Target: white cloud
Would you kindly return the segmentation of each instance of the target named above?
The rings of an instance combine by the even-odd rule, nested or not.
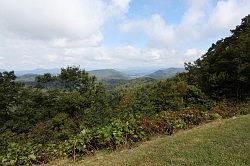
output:
[[[131,0],[112,0],[113,4],[113,6],[114,6],[118,7],[121,11],[125,11],[128,10],[128,4],[129,4]]]
[[[190,40],[199,38],[200,32],[201,31],[205,21],[206,21],[207,17],[206,13],[209,7],[209,2],[211,2],[211,0],[190,0],[188,6],[188,8],[183,15],[179,25],[176,26],[176,32],[174,32],[178,35],[179,41],[184,40]]]
[[[180,39],[184,39],[184,42],[195,42],[205,40],[208,38],[215,38],[219,39],[225,35],[229,35],[230,29],[234,29],[236,25],[240,24],[242,18],[249,14],[250,8],[250,0],[223,0],[217,1],[215,5],[214,5],[212,0],[206,0],[202,1],[198,0],[191,0],[188,9],[183,16],[180,24],[176,27],[179,40]]]
[[[56,39],[65,38],[71,40],[90,38],[97,35],[100,35],[100,28],[109,17],[118,15],[123,14],[127,11],[130,0],[60,0],[38,0],[34,2],[33,0],[0,0],[0,28],[1,32],[5,31],[19,35],[17,36],[38,40],[52,40]],[[117,11],[114,14],[113,11]]]
[[[187,49],[184,55],[186,56],[198,58],[205,54],[206,52],[203,50],[199,50],[192,48],[191,49]]]
[[[123,14],[128,11],[129,6],[129,2],[130,4],[131,0],[112,0],[111,3],[112,4],[108,7],[108,11],[106,13],[108,16],[119,15]]]
[[[105,8],[103,1],[93,0],[52,0],[44,0],[40,1],[26,0],[18,1],[20,0],[1,0],[0,4],[1,6],[0,15],[2,26],[6,30],[17,34],[23,37],[42,40],[65,37],[70,39],[81,38],[87,37],[92,34],[99,30],[105,19],[103,16],[104,6]]]
[[[65,38],[59,38],[52,40],[52,45],[56,47],[65,47],[67,42],[67,39]]]
[[[53,62],[57,60],[59,56],[55,54],[48,54],[47,57],[50,62]]]
[[[0,56],[5,58],[0,67],[7,68],[15,66],[15,68],[31,68],[52,65],[64,65],[64,61],[74,61],[74,57],[71,57],[70,54],[74,54],[78,49],[92,50],[88,47],[99,47],[104,37],[101,31],[102,26],[110,19],[123,16],[128,11],[130,0],[48,0],[39,0],[35,1],[31,0],[0,0]],[[33,59],[30,61],[30,55]]]
[[[191,51],[184,50],[184,51],[165,48],[137,48],[130,45],[127,45],[127,46],[111,48],[109,47],[105,47],[93,48],[89,51],[95,54],[94,58],[98,60],[101,60],[99,65],[102,65],[106,63],[106,68],[110,68],[110,65],[115,68],[139,67],[175,67],[183,67],[184,63],[185,62],[194,60],[203,53],[204,53],[204,51],[196,50],[191,56],[189,55],[185,55],[186,53]]]
[[[209,17],[208,22],[208,26],[211,31],[216,33],[228,31],[228,29],[234,29],[236,25],[240,24],[242,18],[250,13],[250,1],[248,0],[230,0],[228,1],[219,1],[213,11]]]
[[[219,39],[224,36],[229,34],[229,30],[235,28],[235,26],[240,24],[241,20],[244,16],[248,15],[250,10],[250,0],[222,0],[218,1],[214,4],[214,0],[189,0],[187,9],[184,13],[179,23],[175,25],[168,24],[166,20],[162,18],[159,14],[155,14],[148,18],[134,19],[127,20],[122,26],[121,24],[121,30],[124,32],[143,32],[146,34],[149,41],[149,46],[158,47],[177,47],[182,48],[191,43],[195,43],[206,40],[210,38],[214,39],[215,38]]]
[[[43,68],[60,67],[70,65],[81,65],[82,67],[111,68],[144,67],[153,66],[162,67],[183,66],[184,62],[194,60],[204,54],[203,48],[199,48],[199,43],[206,42],[208,38],[220,38],[229,33],[229,29],[233,29],[236,25],[240,24],[240,19],[249,14],[250,8],[250,0],[223,0],[219,1],[207,0],[189,0],[187,8],[179,22],[173,25],[168,22],[168,19],[158,14],[154,14],[145,18],[126,17],[131,0],[27,0],[0,0],[0,68],[13,69]],[[125,21],[121,27],[122,31],[129,35],[136,33],[143,33],[147,41],[147,45],[141,48],[136,47],[128,42],[120,42],[125,44],[118,43],[119,46],[110,46],[103,44],[105,37],[101,30],[109,20],[116,20]]]
[[[169,44],[173,43],[175,40],[175,35],[173,27],[169,25],[167,25],[165,21],[160,15],[156,14],[149,18],[136,20],[130,20],[121,26],[121,30],[127,32],[135,31],[133,32],[143,31],[149,38],[149,44],[152,46],[161,45],[166,46]]]

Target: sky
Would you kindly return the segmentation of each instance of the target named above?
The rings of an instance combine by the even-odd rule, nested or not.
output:
[[[191,62],[202,56],[213,43],[220,39],[230,35],[230,30],[241,23],[241,19],[250,13],[250,0],[0,0],[0,69],[13,70],[23,70],[39,68],[58,68],[73,65],[88,69],[114,68],[119,69],[183,67],[184,62]]]

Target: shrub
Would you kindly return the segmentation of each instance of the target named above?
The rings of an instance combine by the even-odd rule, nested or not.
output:
[[[31,164],[30,160],[27,154],[29,154],[30,150],[30,149],[23,148],[23,147],[16,143],[9,143],[7,149],[6,154],[1,157],[1,163],[4,165],[27,165]]]
[[[126,144],[128,145],[134,143],[132,142],[137,142],[141,140],[145,137],[146,133],[142,130],[141,129],[138,124],[134,119],[132,119],[128,121],[122,121],[118,119],[117,119],[107,125],[101,128],[97,129],[95,137],[97,144],[98,145],[106,147],[113,149],[116,148],[121,145]]]
[[[235,116],[239,111],[237,107],[233,103],[229,103],[225,101],[218,103],[216,106],[211,109],[212,114],[213,113],[216,113],[220,115],[223,118],[229,118]]]
[[[176,119],[175,122],[174,120],[172,124],[174,129],[186,129],[188,127],[187,124],[183,119],[179,118],[180,119]]]
[[[209,115],[209,119],[212,120],[222,119],[221,115],[220,115],[217,113],[210,113]]]
[[[237,106],[238,110],[239,110],[238,113],[238,114],[243,115],[245,115],[250,114],[250,102],[244,102],[246,103],[242,103]]]
[[[169,134],[171,135],[175,130],[184,129],[185,129],[194,125],[197,125],[201,123],[205,122],[210,119],[209,114],[205,112],[200,111],[196,109],[186,109],[188,110],[184,110],[175,112],[163,111],[153,118],[144,118],[142,121],[142,127],[147,131],[152,134]]]
[[[186,96],[184,96],[186,108],[196,108],[203,111],[207,111],[211,109],[214,104],[212,100],[211,100],[198,88],[195,86],[191,85],[189,86],[187,91]]]

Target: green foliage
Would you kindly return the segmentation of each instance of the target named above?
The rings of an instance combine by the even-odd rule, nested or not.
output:
[[[213,120],[222,119],[222,117],[217,113],[212,113],[210,114],[209,115],[209,119]]]
[[[45,73],[44,75],[38,76],[34,79],[39,83],[44,83],[52,81],[56,81],[58,79],[54,76],[53,76],[49,73]]]
[[[163,111],[177,111],[181,108],[182,108],[183,103],[180,101],[182,101],[182,97],[178,91],[176,86],[175,85],[175,81],[171,80],[167,80],[163,81],[160,81],[156,83],[144,86],[144,87],[139,88],[123,97],[120,104],[120,108],[121,112],[130,113],[135,113],[142,114],[153,115],[158,112]]]
[[[12,72],[5,72],[1,73],[0,71],[0,125],[3,125],[6,121],[10,119],[11,107],[13,107],[15,104],[17,99],[16,98],[19,89],[21,85],[14,82],[16,78],[15,74],[14,76],[14,71],[10,71]]]
[[[211,112],[219,114],[222,118],[227,118],[232,117],[238,114],[240,114],[242,108],[238,108],[240,107],[236,106],[236,103],[225,101],[223,101],[219,103],[218,102],[216,106],[211,109]],[[248,108],[246,107],[242,107],[246,109]]]
[[[169,79],[164,81],[160,81],[137,89],[121,97],[121,101],[118,108],[119,112],[129,113],[144,114],[149,116],[162,111],[178,111],[185,108],[197,108],[204,111],[207,111],[211,109],[214,103],[211,99],[204,94],[200,89],[193,85],[189,85],[184,81],[176,79]]]
[[[231,31],[232,35],[224,39],[218,41],[209,48],[206,54],[202,56],[202,58],[197,60],[193,63],[187,63],[186,68],[189,72],[188,71],[189,79],[188,77],[189,83],[198,85],[205,93],[214,98],[219,99],[223,98],[234,99],[238,100],[241,99],[245,99],[249,97],[250,75],[250,48],[250,15],[249,15],[242,19],[241,25],[237,26],[236,29]]]
[[[152,134],[170,134],[170,135],[176,131],[176,130],[185,129],[203,123],[205,123],[212,120],[220,119],[221,117],[218,113],[210,112],[204,112],[197,109],[185,109],[187,110],[176,111],[178,112],[173,112],[163,111],[157,114],[156,116],[148,118],[143,118],[142,123],[142,128],[146,131]]]
[[[66,69],[62,69],[62,73],[58,76],[51,76],[50,74],[46,74],[42,77],[38,78],[43,83],[56,80],[60,80],[65,84],[65,88],[53,89],[43,89],[23,86],[15,81],[15,77],[14,72],[5,72],[0,74],[0,98],[2,99],[0,102],[1,109],[0,124],[0,131],[6,131],[10,130],[16,134],[14,140],[20,140],[17,142],[28,142],[27,138],[31,140],[31,142],[44,144],[48,142],[60,142],[69,139],[71,136],[80,132],[80,125],[84,125],[87,127],[96,127],[102,125],[110,119],[106,90],[100,83],[96,83],[94,77],[89,77],[86,72],[74,67],[69,67]],[[75,83],[78,87],[67,87]],[[67,79],[71,77],[71,74],[74,79]]]
[[[185,104],[187,108],[197,108],[201,110],[206,111],[210,110],[214,104],[214,102],[207,97],[202,91],[195,86],[190,85],[187,89],[186,94],[184,97],[185,101]]]
[[[97,132],[98,144],[103,145],[107,147],[115,148],[119,145],[123,144],[127,144],[127,145],[137,141],[142,140],[145,136],[146,133],[142,130],[139,128],[138,124],[135,119],[131,119],[128,121],[123,122],[123,121],[116,119],[118,120],[115,120],[106,126],[97,130]]]
[[[67,67],[66,69],[62,68],[61,71],[60,75],[58,76],[60,80],[66,89],[70,91],[76,90],[87,91],[89,87],[90,86],[95,82],[96,78],[94,77],[89,77],[88,73],[84,70],[80,70],[79,67]]]

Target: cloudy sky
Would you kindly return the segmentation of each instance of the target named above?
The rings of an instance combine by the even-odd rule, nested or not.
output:
[[[50,68],[61,67],[69,65],[79,65],[83,68],[91,69],[110,68],[116,68],[120,69],[131,68],[153,68],[182,67],[184,62],[189,61],[193,61],[205,53],[212,43],[230,34],[230,30],[240,23],[242,18],[250,13],[250,0],[0,0],[0,68],[5,69],[18,70],[40,68]]]

